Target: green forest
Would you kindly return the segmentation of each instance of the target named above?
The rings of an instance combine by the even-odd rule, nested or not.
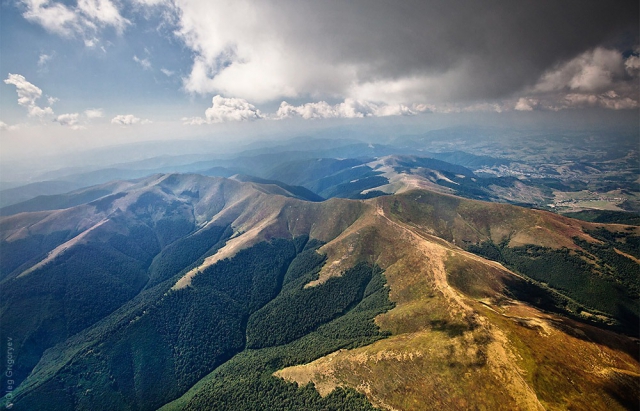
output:
[[[575,250],[570,250],[566,248],[554,249],[531,245],[519,247],[508,247],[506,241],[498,245],[489,241],[476,245],[469,245],[467,250],[499,262],[532,280],[527,286],[514,282],[512,291],[517,298],[533,303],[545,309],[562,312],[567,315],[574,316],[582,311],[588,311],[606,315],[614,320],[615,324],[609,324],[619,331],[633,335],[637,334],[639,327],[640,309],[639,304],[640,278],[637,264],[632,260],[614,251],[614,247],[625,250],[636,256],[638,252],[637,242],[639,237],[623,233],[617,235],[605,230],[591,233],[603,241],[601,245],[574,238],[574,242],[582,248]]]
[[[15,410],[90,408],[94,410],[153,410],[177,398],[171,409],[308,409],[312,410],[373,409],[363,396],[352,390],[340,389],[322,399],[311,386],[301,387],[272,376],[273,372],[285,366],[308,362],[341,348],[350,348],[370,343],[387,335],[379,331],[372,318],[391,308],[383,273],[378,267],[361,264],[322,284],[311,288],[304,288],[305,284],[316,278],[326,258],[317,252],[322,242],[302,237],[290,240],[278,239],[260,243],[206,269],[194,277],[191,286],[178,290],[170,290],[179,274],[146,289],[107,318],[66,341],[54,358],[46,354],[31,378],[31,389],[18,399]],[[149,272],[164,276],[185,270],[180,263],[168,268],[170,252],[151,261]],[[203,245],[196,251],[205,253],[212,248],[211,242],[224,237],[225,230],[221,228],[203,235]],[[180,397],[203,377],[207,385],[200,395]],[[145,269],[121,268],[126,271],[146,276]],[[87,312],[95,301],[84,301]],[[144,287],[143,280],[136,287]]]

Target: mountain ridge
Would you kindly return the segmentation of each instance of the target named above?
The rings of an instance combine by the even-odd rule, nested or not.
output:
[[[596,393],[588,399],[603,409],[617,401],[603,386],[610,383],[615,391],[640,375],[638,360],[629,353],[630,338],[606,330],[628,330],[639,315],[591,305],[599,290],[562,288],[563,277],[537,278],[529,267],[556,260],[578,271],[584,280],[607,286],[607,292],[620,293],[614,283],[636,284],[616,269],[629,258],[619,254],[621,261],[597,247],[599,243],[617,247],[633,258],[639,227],[583,222],[543,211],[467,199],[421,190],[363,200],[331,199],[321,202],[303,201],[280,186],[185,174],[166,174],[139,180],[125,190],[68,209],[21,214],[0,218],[1,252],[11,247],[14,263],[4,262],[0,291],[4,293],[3,323],[11,326],[20,355],[40,359],[21,371],[26,379],[16,392],[15,405],[32,404],[52,396],[67,405],[80,400],[82,394],[59,378],[77,367],[87,372],[97,366],[109,381],[118,381],[125,365],[116,365],[120,354],[151,362],[149,355],[138,354],[149,338],[164,342],[153,350],[163,362],[153,364],[163,382],[173,374],[170,364],[195,364],[178,353],[186,348],[203,361],[194,375],[180,373],[181,388],[154,386],[155,376],[134,373],[140,387],[130,393],[111,382],[90,389],[129,408],[154,409],[162,405],[148,399],[148,383],[157,388],[168,408],[174,399],[181,409],[202,409],[203,401],[219,401],[219,388],[213,382],[226,378],[217,369],[228,362],[230,367],[250,354],[239,340],[223,342],[215,356],[176,338],[175,322],[165,323],[173,314],[195,327],[193,336],[211,336],[239,305],[232,301],[205,314],[203,302],[234,295],[236,285],[226,282],[222,269],[239,274],[242,264],[254,264],[260,275],[275,276],[280,291],[272,290],[257,277],[245,284],[260,284],[263,301],[290,301],[334,289],[338,281],[353,290],[353,304],[364,304],[363,283],[374,277],[353,267],[380,267],[386,279],[391,305],[382,311],[367,311],[382,334],[367,334],[334,346],[333,351],[315,351],[314,357],[281,363],[282,370],[266,367],[262,379],[275,373],[302,386],[312,381],[324,396],[339,386],[351,387],[377,406],[390,409],[415,409],[420,393],[444,387],[455,392],[450,398],[433,396],[433,407],[476,406],[532,409],[573,405],[579,399],[569,387],[548,385],[555,366],[563,376],[573,372],[582,389]],[[598,363],[602,374],[597,379],[554,356],[553,366],[531,360],[552,353],[551,347],[571,339],[594,359],[601,353],[613,359]],[[327,322],[309,335],[277,347],[259,348],[258,357],[287,352],[332,324],[342,324],[359,318],[345,299],[347,310],[325,316]],[[116,283],[123,298],[98,310],[58,314],[56,292],[66,296],[66,307],[82,307],[88,302],[75,296],[92,293],[96,304],[111,298]],[[35,289],[56,278],[64,279],[53,294],[41,290],[39,300],[24,299],[18,290]],[[402,389],[384,378],[389,368],[416,377]],[[77,316],[68,335],[38,324],[68,321],[71,314]],[[297,267],[313,267],[287,286],[283,279],[297,257]],[[98,261],[86,261],[87,256],[111,255],[113,270],[96,271]],[[30,304],[40,304],[43,298],[53,304],[45,317],[31,314]],[[191,312],[212,317],[212,329],[203,329]],[[257,320],[247,323],[259,329],[270,316],[243,311]],[[257,256],[279,255],[279,269]],[[424,375],[423,367],[441,369],[442,378]],[[92,281],[85,283],[76,266],[91,271]],[[638,300],[636,295],[617,294],[626,305]],[[109,277],[112,284],[100,293],[94,288]],[[470,395],[483,386],[495,396]],[[120,265],[135,276],[119,280]],[[366,367],[378,367],[372,375],[361,374]],[[164,324],[160,336],[152,324]],[[529,343],[550,340],[536,348]],[[354,324],[370,324],[364,317]],[[7,308],[22,308],[15,315]],[[605,261],[615,267],[606,272]],[[360,347],[352,341],[369,341]],[[196,382],[210,373],[204,384]],[[50,341],[35,347],[34,341]]]

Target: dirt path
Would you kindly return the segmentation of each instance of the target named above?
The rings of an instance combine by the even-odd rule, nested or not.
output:
[[[509,392],[513,396],[523,409],[530,410],[545,410],[544,406],[539,401],[535,392],[524,379],[521,371],[516,364],[516,358],[509,346],[508,338],[501,330],[489,323],[488,319],[478,313],[465,301],[466,297],[461,294],[448,283],[446,271],[444,264],[449,250],[441,245],[430,241],[410,228],[390,219],[385,213],[383,208],[378,204],[376,208],[376,214],[390,224],[401,230],[409,236],[411,243],[417,247],[429,260],[433,275],[434,284],[448,302],[449,306],[456,315],[461,315],[465,318],[472,319],[491,335],[491,342],[488,346],[488,355],[487,364],[491,367],[493,374],[509,388]],[[492,263],[472,254],[459,250],[467,256],[484,263]],[[502,265],[495,263],[506,271]]]

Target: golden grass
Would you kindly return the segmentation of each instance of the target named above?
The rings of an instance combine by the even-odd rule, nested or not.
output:
[[[369,258],[382,263],[395,308],[377,317],[376,322],[381,329],[391,331],[391,337],[354,350],[342,350],[308,364],[279,370],[275,375],[301,383],[314,382],[323,396],[339,385],[350,386],[363,393],[377,406],[392,410],[443,410],[474,409],[497,410],[584,409],[607,410],[625,409],[638,396],[639,359],[632,357],[629,338],[543,313],[529,306],[508,300],[502,293],[504,278],[515,275],[500,265],[462,251],[454,245],[431,238],[434,233],[442,234],[447,227],[428,226],[429,211],[421,217],[408,201],[393,205],[394,196],[369,201],[377,206],[376,213],[350,228],[350,232],[324,248],[351,255],[341,267],[348,266],[353,260]],[[500,228],[461,217],[461,213],[450,213],[454,236],[458,217],[467,223],[466,232],[489,237],[501,233],[534,232],[534,238],[526,241],[537,241],[536,230],[561,228],[556,235],[563,238],[578,233],[583,236],[582,223],[544,213],[498,205],[493,217]],[[483,203],[470,202],[463,211],[468,215],[488,212]],[[461,283],[450,282],[449,275],[457,270],[464,270]],[[368,253],[351,246],[359,241],[369,242]],[[370,232],[384,233],[384,238],[372,236]],[[398,213],[389,213],[393,206]]]

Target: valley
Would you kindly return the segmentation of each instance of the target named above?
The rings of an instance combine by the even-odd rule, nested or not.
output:
[[[386,409],[393,410],[478,408],[497,409],[562,409],[566,408],[627,409],[636,405],[640,367],[637,354],[639,226],[579,221],[545,211],[467,199],[409,184],[395,193],[362,200],[335,198],[319,202],[289,183],[257,182],[191,174],[167,174],[85,190],[98,196],[69,194],[69,202],[87,201],[71,207],[20,213],[0,218],[2,334],[11,334],[16,348],[18,388],[2,400],[16,409],[65,408],[168,410],[233,409],[326,409]]]
[[[640,3],[636,0],[529,1],[247,0],[12,0],[0,2],[0,408],[17,411],[640,411]]]

